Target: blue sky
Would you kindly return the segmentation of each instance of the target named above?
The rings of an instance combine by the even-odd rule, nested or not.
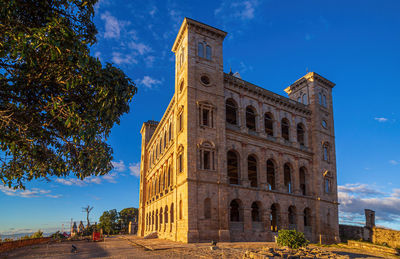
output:
[[[400,88],[398,78],[400,67],[400,1],[323,1],[319,0],[287,1],[238,0],[228,1],[120,1],[102,0],[96,7],[95,23],[99,31],[97,44],[92,47],[92,54],[99,57],[102,62],[111,62],[122,69],[138,86],[139,90],[132,100],[130,113],[123,116],[121,123],[113,128],[109,141],[114,150],[114,170],[110,175],[102,177],[92,177],[84,181],[68,178],[54,179],[50,182],[36,181],[28,183],[26,191],[16,191],[0,186],[0,234],[6,234],[35,231],[40,228],[50,232],[60,228],[63,223],[67,228],[72,218],[77,221],[86,219],[81,207],[88,205],[95,206],[91,216],[91,221],[97,221],[104,210],[138,207],[139,182],[138,173],[139,169],[141,137],[139,132],[143,122],[151,119],[159,121],[173,94],[174,84],[174,57],[171,48],[181,23],[186,16],[229,32],[224,42],[224,71],[238,71],[245,80],[285,96],[283,89],[309,71],[315,71],[337,84],[333,91],[340,208],[341,223],[363,223],[363,208],[376,209],[377,224],[400,230],[400,116],[397,92]]]

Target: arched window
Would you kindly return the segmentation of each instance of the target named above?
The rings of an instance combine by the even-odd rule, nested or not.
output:
[[[324,173],[324,192],[328,194],[332,192],[332,177],[330,172],[328,171]]]
[[[296,229],[296,210],[294,206],[290,206],[288,209],[288,215],[289,225],[289,229]]]
[[[166,204],[164,214],[164,223],[167,224],[168,222],[168,207]]]
[[[297,124],[297,139],[298,143],[302,146],[305,146],[305,134],[304,125],[302,123],[298,123],[300,124]]]
[[[239,204],[236,200],[232,200],[230,204],[230,221],[238,222],[241,221],[240,214],[240,208]]]
[[[203,43],[200,43],[199,41],[198,46],[198,56],[204,58],[204,47]]]
[[[163,213],[163,209],[161,207],[159,216],[160,226],[160,230],[161,228],[161,224],[163,224],[163,215],[164,217]]]
[[[250,155],[248,157],[248,178],[250,182],[250,186],[252,187],[256,187],[258,186],[257,181],[257,161],[255,157],[256,156]]]
[[[324,143],[323,146],[323,160],[327,162],[329,162],[330,155],[329,152],[329,143]]]
[[[167,144],[167,132],[164,132],[164,136],[163,140],[164,140],[163,148],[164,150]]]
[[[256,130],[256,114],[253,108],[248,106],[246,109],[246,127],[251,130]]]
[[[169,165],[168,169],[167,180],[167,184],[169,188],[171,185],[171,168]]]
[[[199,145],[199,155],[200,161],[199,165],[201,170],[215,170],[215,146],[214,144],[207,141],[205,141]]]
[[[156,210],[155,219],[155,229],[157,232],[158,228],[158,210]]]
[[[231,184],[239,184],[239,169],[238,158],[235,152],[233,151],[229,151],[227,154],[227,172],[230,185]]]
[[[168,137],[168,141],[171,141],[172,135],[172,123],[169,124]]]
[[[319,104],[322,105],[322,95],[320,92],[318,95]]]
[[[284,166],[284,185],[287,192],[290,193],[292,192],[291,187],[292,189],[291,182],[291,168],[289,164],[290,163],[285,163]]]
[[[206,59],[211,60],[211,54],[212,56],[211,48],[208,44],[206,47]]]
[[[210,198],[206,198],[204,201],[204,218],[206,219],[210,219],[211,217],[211,200]]]
[[[270,113],[266,113],[264,116],[265,128],[265,133],[269,136],[274,136],[273,125],[273,118],[271,114]]]
[[[308,94],[304,94],[302,97],[302,100],[303,104],[307,105],[308,104],[307,95]]]
[[[306,195],[307,194],[306,189],[306,171],[305,167],[301,167],[299,170],[300,187],[300,188],[302,195]]]
[[[267,177],[268,189],[270,190],[274,190],[276,189],[275,184],[275,166],[272,160],[270,159],[268,160],[267,161]]]
[[[179,219],[181,220],[183,217],[183,205],[182,200],[180,200],[179,205]]]
[[[170,222],[173,223],[174,223],[174,205],[172,202],[170,210]]]
[[[272,204],[271,209],[270,219],[271,231],[273,232],[277,232],[279,228],[279,205],[277,204]]]
[[[327,104],[326,95],[323,95],[323,106],[326,107],[327,107]]]
[[[232,99],[228,99],[226,102],[226,120],[229,124],[236,125],[237,125],[237,106],[234,100]]]
[[[259,222],[260,220],[260,216],[259,207],[257,203],[258,202],[253,202],[251,206],[251,209],[252,221]]]
[[[305,208],[304,211],[304,226],[306,227],[310,227],[311,225],[311,212],[310,208]]]
[[[289,122],[285,117],[283,120],[282,118],[281,125],[281,130],[282,138],[286,140],[287,141],[289,141],[289,130],[290,126]]]

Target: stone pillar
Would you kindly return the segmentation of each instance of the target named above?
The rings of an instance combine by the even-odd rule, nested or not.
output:
[[[299,168],[299,164],[298,157],[296,157],[295,160],[293,167],[292,178],[292,189],[294,194],[301,194],[300,185]]]
[[[365,225],[366,227],[371,228],[375,226],[375,211],[369,209],[365,209],[365,213],[366,221]]]
[[[133,224],[132,226],[132,221],[130,221],[129,224],[128,231],[129,235],[132,235],[133,233],[133,228],[132,230]]]

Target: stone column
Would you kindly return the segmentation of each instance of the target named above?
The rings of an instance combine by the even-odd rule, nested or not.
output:
[[[292,189],[294,194],[301,194],[300,184],[300,180],[299,173],[300,175],[299,168],[299,164],[298,157],[296,157],[295,160],[293,167],[293,171],[291,176],[292,178]]]

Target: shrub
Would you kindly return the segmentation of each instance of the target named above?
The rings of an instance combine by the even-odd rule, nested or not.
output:
[[[43,236],[43,232],[40,230],[39,230],[30,236],[32,237],[30,238],[42,238]]]
[[[296,249],[300,247],[305,247],[310,242],[305,238],[304,233],[296,231],[297,230],[279,230],[277,240],[278,245],[282,246],[286,246],[292,249]]]

